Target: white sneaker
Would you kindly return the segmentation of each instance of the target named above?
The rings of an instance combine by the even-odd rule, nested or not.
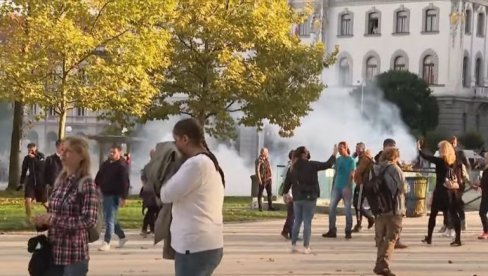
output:
[[[110,244],[106,242],[103,242],[102,246],[98,248],[98,251],[109,251],[110,249]]]
[[[311,248],[309,247],[305,247],[303,253],[304,254],[311,254],[312,252]]]
[[[127,238],[122,238],[124,239],[119,239],[119,243],[117,247],[118,248],[123,248],[127,241],[128,241]]]
[[[292,245],[291,249],[291,253],[297,253],[300,251],[298,250],[296,245]]]
[[[446,229],[446,230],[442,235],[442,236],[447,237],[453,237],[453,232],[455,232],[451,229]]]

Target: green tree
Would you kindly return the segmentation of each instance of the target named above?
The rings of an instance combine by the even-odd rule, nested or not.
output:
[[[481,133],[472,130],[459,137],[459,142],[467,149],[477,150],[482,148],[484,144],[484,139]]]
[[[305,17],[291,9],[287,2],[271,0],[249,1],[188,0],[179,2],[174,12],[177,19],[167,25],[172,34],[171,47],[174,51],[170,57],[171,63],[168,69],[162,70],[165,78],[161,85],[161,91],[146,115],[145,119],[167,119],[170,115],[184,114],[194,117],[206,127],[206,132],[219,138],[233,137],[236,124],[262,127],[265,118],[271,123],[280,126],[282,135],[292,135],[295,128],[300,125],[300,118],[308,114],[310,110],[310,104],[318,99],[324,87],[319,78],[324,66],[334,63],[337,49],[324,58],[325,50],[323,44],[303,45],[297,36],[291,33],[291,26],[304,21]]]
[[[438,116],[439,110],[437,102],[430,89],[423,79],[419,78],[416,74],[406,71],[395,71],[391,70],[383,73],[377,76],[374,82],[368,82],[363,92],[361,86],[352,91],[352,95],[356,98],[357,101],[361,101],[361,96],[362,92],[366,103],[377,104],[382,97],[388,101],[398,106],[402,118],[404,122],[410,129],[413,134],[425,136],[427,132],[436,128],[438,124]]]
[[[42,0],[13,0],[2,1],[0,9],[0,32],[5,39],[0,46],[0,90],[7,98],[26,104],[37,104],[45,109],[52,108],[59,118],[59,137],[63,138],[67,113],[75,107],[82,107],[92,110],[112,109],[133,116],[141,116],[158,90],[153,84],[162,77],[153,70],[168,66],[168,47],[169,33],[161,26],[161,21],[170,20],[167,16],[173,7],[174,1],[147,0],[92,0],[88,1]]]

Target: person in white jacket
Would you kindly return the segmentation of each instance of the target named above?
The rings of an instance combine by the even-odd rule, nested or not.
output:
[[[187,275],[204,276],[211,275],[220,263],[223,256],[223,217],[222,212],[224,196],[224,177],[216,158],[208,149],[204,140],[203,129],[195,119],[185,119],[180,121],[174,126],[173,133],[176,147],[187,159],[178,170],[161,189],[161,200],[165,203],[173,203],[172,210],[172,222],[170,227],[171,237],[171,245],[175,251],[175,276],[181,276]]]

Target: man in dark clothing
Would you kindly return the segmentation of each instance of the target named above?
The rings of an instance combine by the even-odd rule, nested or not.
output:
[[[46,158],[45,169],[45,180],[46,186],[50,186],[53,189],[56,179],[63,168],[60,157],[62,153],[63,149],[62,140],[57,140],[55,144],[56,146],[56,152]]]
[[[48,199],[47,190],[44,179],[45,157],[43,153],[37,151],[37,146],[33,143],[29,143],[27,147],[29,153],[24,158],[22,165],[20,180],[20,184],[17,189],[18,190],[25,186],[24,194],[26,218],[27,222],[30,222],[31,218],[32,202],[34,200],[39,203],[42,203],[47,209],[47,201]]]
[[[375,157],[375,163],[378,164],[383,161],[382,156],[383,151],[389,148],[395,148],[396,146],[396,142],[395,140],[391,138],[388,138],[384,140],[383,145],[383,150],[380,151]],[[408,246],[402,243],[401,243],[400,239],[400,235],[395,245],[395,249],[404,249],[408,247]]]
[[[294,222],[294,215],[293,202],[292,197],[284,197],[285,203],[287,206],[287,217],[281,233],[282,236],[287,239],[291,239],[292,229]],[[284,181],[289,170],[293,162],[294,149],[289,152],[288,158],[289,157],[288,165],[284,173],[283,181]]]
[[[109,160],[105,161],[101,166],[95,178],[95,182],[100,189],[103,195],[103,209],[106,226],[106,230],[103,245],[98,249],[101,251],[106,251],[110,250],[110,243],[113,232],[119,237],[119,243],[118,248],[122,248],[127,241],[125,234],[120,225],[116,220],[118,208],[125,206],[125,202],[128,195],[128,191],[130,183],[127,163],[121,157],[121,146],[113,146],[110,150]]]

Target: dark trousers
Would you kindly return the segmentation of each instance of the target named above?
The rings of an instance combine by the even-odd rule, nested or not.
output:
[[[367,210],[362,207],[365,197],[365,195],[362,190],[362,185],[356,185],[354,191],[353,199],[353,203],[355,210],[357,225],[361,226],[362,222],[362,218],[363,216],[367,218],[369,220],[374,220],[374,216],[371,211],[372,210]]]
[[[488,220],[487,216],[488,210],[488,188],[487,190],[486,188],[482,190],[482,196],[480,206],[479,213],[483,227],[483,231],[484,233],[488,233]]]
[[[268,205],[268,209],[271,209],[272,207],[272,192],[271,181],[266,181],[268,182],[265,182],[261,185],[259,185],[258,197],[258,201],[259,209],[262,210],[262,200],[264,189],[266,189],[267,195]]]
[[[291,202],[287,204],[287,217],[285,223],[283,227],[282,233],[284,233],[288,235],[290,235],[292,231],[294,220],[294,213],[293,202]]]
[[[155,222],[157,218],[160,208],[156,206],[151,206],[153,207],[148,207],[143,220],[142,232],[147,232],[147,228],[149,227],[151,233],[154,233],[154,228]]]
[[[436,206],[439,204],[432,204],[431,212],[430,214],[428,226],[428,238],[432,240],[432,235],[435,225],[438,212],[441,211],[444,213],[449,213],[449,218],[452,218],[452,223],[456,233],[456,241],[460,241],[461,227],[460,218],[459,214],[461,213],[461,201],[459,192],[454,190],[447,191],[448,195],[448,207],[444,209],[440,209]]]

